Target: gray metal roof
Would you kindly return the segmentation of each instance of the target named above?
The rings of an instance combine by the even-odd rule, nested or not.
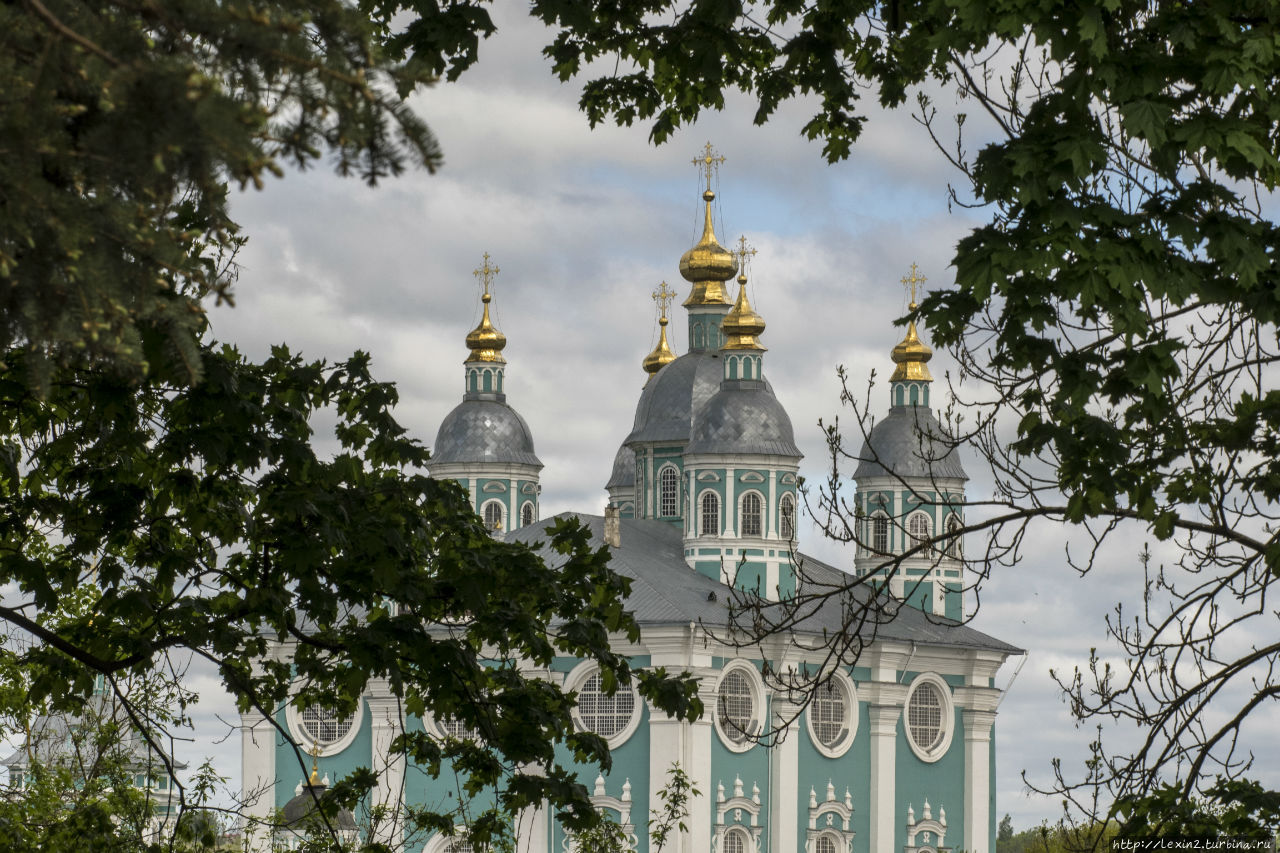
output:
[[[722,388],[695,412],[691,441],[685,449],[686,454],[709,453],[730,453],[767,454],[799,458],[802,454],[795,445],[792,425],[786,411],[763,381],[738,380],[723,383]]]
[[[621,547],[611,550],[611,569],[632,579],[632,591],[627,603],[639,625],[684,625],[697,621],[712,629],[725,626],[733,590],[721,583],[706,577],[689,568],[683,557],[683,535],[675,525],[653,519],[621,519]],[[877,612],[896,611],[896,616],[874,627],[877,639],[988,650],[1017,655],[1021,650],[970,627],[881,598],[885,607],[872,603]],[[848,611],[838,594],[813,605],[803,624],[816,634],[842,631]],[[811,557],[797,556],[810,590],[832,589],[853,579],[850,575]],[[550,523],[551,519],[510,532],[505,539],[529,544],[548,539],[543,528]],[[600,516],[566,513],[554,518],[576,517],[589,528],[593,547],[602,546],[604,519]],[[874,594],[865,584],[854,587],[848,600],[855,605],[868,603]],[[542,555],[552,566],[566,558],[543,547]]]
[[[690,439],[693,413],[718,392],[723,375],[723,365],[718,352],[696,351],[679,356],[651,378],[644,388],[638,403],[632,432],[626,439],[626,443],[664,441],[682,442]]]
[[[112,697],[96,694],[88,698],[84,714],[55,714],[38,716],[32,721],[29,736],[19,748],[3,760],[0,764],[10,768],[26,768],[32,758],[44,764],[56,764],[71,759],[73,729],[86,731],[90,738],[111,722],[121,727],[118,740],[102,749],[111,750],[129,769],[162,768],[167,758],[173,769],[185,769],[188,764],[174,759],[163,743],[159,752],[155,751],[136,729],[131,726],[125,709]]]
[[[541,468],[542,464],[535,454],[531,433],[524,419],[497,394],[468,394],[460,404],[451,411],[441,424],[432,453],[432,460],[437,463],[466,463],[489,462],[530,464]]]
[[[855,479],[878,476],[943,478],[968,479],[960,461],[959,455],[928,407],[894,406],[887,416],[875,424],[859,455],[859,464],[854,474]]]
[[[630,487],[634,489],[635,479],[635,452],[624,443],[616,454],[610,478],[606,486],[607,490]]]

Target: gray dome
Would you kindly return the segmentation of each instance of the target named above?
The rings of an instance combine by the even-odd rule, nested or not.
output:
[[[635,482],[635,452],[624,443],[616,454],[610,479],[606,486],[607,491],[619,488],[634,488]]]
[[[686,455],[705,453],[747,453],[786,456],[798,458],[802,455],[795,444],[793,429],[788,415],[765,382],[741,380],[728,383],[696,411],[692,438],[685,450]]]
[[[315,807],[317,798],[322,799],[327,786],[320,784],[303,786],[303,791],[287,802],[283,809],[283,818],[286,826],[291,826],[305,820],[311,814]],[[339,831],[350,831],[358,829],[351,811],[341,807],[332,821],[335,829]]]
[[[487,462],[528,464],[541,468],[542,464],[535,454],[531,433],[525,421],[513,408],[489,394],[490,399],[482,399],[477,395],[467,394],[461,403],[450,412],[440,426],[431,460],[436,463],[472,463]]]
[[[875,424],[859,455],[859,463],[853,478],[888,476],[906,478],[919,478],[968,479],[955,448],[946,438],[943,431],[928,407],[893,406],[887,417]]]
[[[680,356],[652,377],[645,387],[637,406],[633,430],[624,443],[690,440],[694,413],[708,400],[719,391],[723,375],[723,365],[718,352],[694,351]],[[765,386],[771,390],[766,379]]]

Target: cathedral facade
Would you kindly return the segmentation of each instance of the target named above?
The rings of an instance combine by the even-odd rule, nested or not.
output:
[[[582,771],[596,806],[619,821],[637,853],[651,851],[646,825],[677,761],[701,795],[692,800],[686,828],[663,848],[674,853],[875,853],[954,850],[995,853],[995,673],[1020,650],[962,624],[964,578],[959,539],[966,475],[955,451],[944,445],[930,407],[929,351],[913,324],[891,355],[894,365],[887,411],[869,435],[855,475],[859,548],[845,571],[804,555],[797,540],[799,453],[789,417],[768,383],[763,319],[749,304],[743,260],[721,246],[713,230],[709,147],[703,233],[682,258],[689,351],[676,357],[666,339],[668,289],[661,287],[661,341],[642,364],[649,375],[608,480],[605,513],[573,513],[611,553],[611,567],[633,581],[628,605],[641,629],[641,640],[621,648],[635,664],[697,675],[706,713],[694,723],[669,720],[627,687],[607,696],[590,661],[558,659],[549,676],[579,697],[575,723],[606,738],[614,758],[608,776]],[[485,255],[482,322],[467,337],[463,401],[440,423],[430,473],[459,481],[494,534],[531,544],[546,538],[539,509],[539,462],[529,426],[507,401],[503,336],[489,319],[491,267]],[[446,770],[438,779],[389,758],[388,746],[402,727],[455,737],[448,721],[400,717],[393,699],[374,690],[351,720],[282,708],[279,721],[317,759],[310,785],[364,765],[379,770],[378,803],[449,807],[458,787]],[[257,719],[244,718],[244,789],[273,791],[254,807],[264,818],[303,791],[295,753]],[[782,637],[746,644],[727,624],[731,605],[784,603],[856,578],[863,579],[852,599],[815,605]],[[518,830],[521,853],[562,853],[573,850],[572,836],[544,808],[522,816]],[[414,853],[470,853],[462,834],[414,840]],[[832,644],[864,630],[856,660],[832,659]],[[851,627],[849,602],[894,618]],[[820,681],[811,692],[787,688],[784,673],[816,673]]]

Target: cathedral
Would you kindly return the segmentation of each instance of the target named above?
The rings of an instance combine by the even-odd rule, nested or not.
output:
[[[648,377],[608,478],[604,513],[573,513],[611,553],[611,568],[633,582],[628,605],[641,629],[641,641],[624,649],[634,664],[695,674],[706,711],[696,723],[679,722],[655,712],[629,687],[607,695],[591,662],[558,659],[550,676],[578,696],[576,723],[606,739],[614,757],[611,773],[582,777],[597,807],[619,822],[637,853],[651,850],[646,826],[676,761],[698,789],[683,831],[666,843],[669,853],[888,853],[892,851],[995,853],[995,673],[1019,649],[965,626],[960,542],[966,473],[930,410],[930,350],[912,324],[890,355],[894,365],[886,408],[866,440],[855,475],[859,547],[843,570],[804,555],[797,540],[799,452],[790,420],[767,379],[765,322],[748,301],[745,240],[736,256],[720,244],[713,229],[712,150],[707,146],[702,237],[680,258],[679,271],[687,283],[688,352],[675,356],[666,338],[671,290],[659,288],[661,338],[642,366]],[[546,538],[539,510],[541,465],[528,424],[507,401],[505,338],[490,319],[493,269],[486,254],[481,270],[483,318],[466,337],[463,400],[440,422],[430,474],[462,483],[485,524],[507,540],[535,543]],[[449,721],[399,718],[391,697],[370,693],[358,715],[341,721],[318,710],[281,709],[279,722],[316,758],[311,780],[296,779],[294,753],[255,720],[244,719],[243,776],[246,793],[270,785],[275,799],[252,807],[263,817],[298,804],[303,789],[361,766],[383,768],[375,795],[381,803],[445,804],[457,786],[447,770],[436,779],[384,758],[400,726],[453,736]],[[863,580],[851,597],[816,605],[783,638],[756,644],[737,643],[727,625],[733,602],[785,603],[856,578]],[[565,853],[574,849],[572,836],[544,808],[523,816],[517,833],[520,853]],[[415,840],[412,853],[471,853],[464,834]],[[780,682],[785,672],[822,673],[821,686],[804,697]],[[830,646],[859,630],[857,660],[831,660]],[[855,629],[846,620],[859,603],[866,612],[894,614]]]

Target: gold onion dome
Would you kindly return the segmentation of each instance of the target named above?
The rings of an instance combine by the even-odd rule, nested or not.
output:
[[[481,362],[506,363],[500,352],[505,348],[507,341],[504,335],[494,327],[491,321],[489,307],[492,297],[490,290],[493,278],[500,270],[496,267],[490,265],[490,257],[487,251],[484,255],[484,265],[473,272],[482,283],[484,288],[482,297],[483,313],[480,324],[466,336],[466,344],[471,353],[467,362]]]
[[[758,336],[762,334],[766,326],[762,317],[753,310],[749,302],[746,291],[747,276],[741,273],[738,278],[740,290],[732,310],[723,318],[721,326],[727,340],[723,349],[735,349],[766,350],[758,341]]]
[[[674,361],[676,357],[668,345],[666,330],[669,320],[664,316],[659,319],[660,329],[660,339],[656,347],[643,361],[643,370],[651,376],[657,373],[667,364]]]
[[[930,347],[923,343],[920,339],[914,322],[909,322],[906,337],[892,350],[891,358],[897,366],[889,381],[932,381],[932,377],[926,365],[933,353]],[[917,306],[913,301],[909,306],[909,311],[914,311]]]

